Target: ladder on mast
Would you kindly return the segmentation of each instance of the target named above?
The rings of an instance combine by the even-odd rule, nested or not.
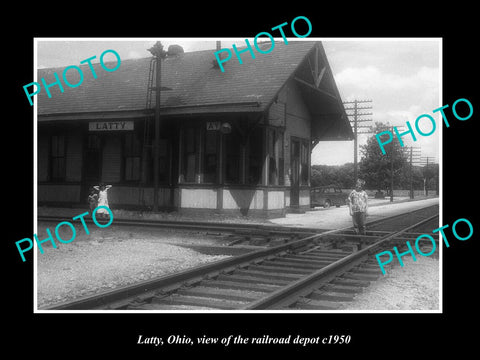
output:
[[[150,130],[150,122],[151,116],[148,112],[152,107],[152,96],[154,89],[155,70],[156,58],[152,57],[149,63],[149,67],[147,83],[147,90],[145,108],[147,113],[144,119],[143,144],[141,165],[140,173],[144,176],[146,176],[144,172],[145,164],[148,152],[148,148],[152,147],[151,141]],[[140,180],[139,185],[139,204],[145,205],[144,188],[142,187],[142,183],[146,182],[146,178]]]

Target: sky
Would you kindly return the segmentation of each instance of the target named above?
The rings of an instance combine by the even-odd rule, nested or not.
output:
[[[324,41],[323,45],[338,88],[343,101],[362,100],[372,100],[371,106],[373,115],[363,118],[372,118],[372,123],[381,122],[394,126],[398,126],[399,130],[406,130],[406,120],[414,129],[416,118],[423,114],[430,114],[436,121],[436,130],[432,135],[425,137],[416,134],[417,141],[406,141],[411,135],[402,138],[406,144],[420,149],[422,157],[434,157],[437,163],[439,159],[439,149],[442,120],[439,115],[431,112],[441,106],[441,63],[440,39],[391,39],[385,38],[373,40],[367,39],[360,41]],[[320,142],[312,151],[312,164],[338,165],[347,162],[353,162],[353,141],[343,142]],[[427,133],[433,128],[427,119],[422,119],[418,124],[423,133]],[[365,144],[369,135],[359,135],[359,145]]]
[[[387,38],[341,39],[305,38],[305,40],[321,40],[323,45],[338,88],[343,101],[362,100],[371,100],[372,111],[372,123],[362,123],[366,125],[381,122],[404,129],[407,120],[414,127],[416,118],[423,114],[429,114],[436,120],[437,129],[431,136],[425,137],[416,134],[417,141],[406,141],[407,136],[402,138],[406,144],[420,149],[421,156],[433,158],[439,163],[439,147],[443,123],[439,115],[431,112],[442,106],[441,99],[441,40],[434,38],[417,39],[413,38]],[[56,39],[40,38],[36,40],[37,48],[37,68],[58,67],[78,64],[83,60],[96,55],[98,59],[104,50],[113,49],[119,53],[121,59],[151,57],[151,53],[147,51],[156,41],[161,41],[165,48],[172,44],[182,45],[185,52],[210,49],[215,50],[216,40],[222,40],[222,47],[230,47],[234,43],[238,45],[245,44],[244,39],[232,38],[205,38],[201,39],[189,38],[158,38],[98,39],[75,39],[61,38]],[[353,141],[326,141],[318,144],[312,151],[312,165],[339,165],[353,161]],[[424,119],[419,124],[421,130],[426,133],[430,131],[432,125]],[[365,143],[370,134],[358,136],[359,146]]]

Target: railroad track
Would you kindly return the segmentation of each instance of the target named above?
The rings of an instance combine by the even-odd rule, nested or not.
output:
[[[302,309],[313,309],[326,310],[339,309],[345,301],[350,301],[357,292],[382,275],[374,256],[386,245],[391,250],[394,241],[404,245],[406,240],[415,240],[420,233],[429,233],[438,226],[438,206],[433,206],[369,223],[366,235],[355,235],[351,229],[332,230],[308,236],[276,246],[260,249],[252,252],[199,266],[174,274],[117,289],[113,291],[46,308],[52,310],[110,309],[129,310],[152,310],[217,309],[223,310]]]
[[[229,223],[197,221],[147,220],[114,219],[114,226],[137,226],[171,230],[199,234],[223,236],[229,246],[244,244],[262,246],[273,246],[307,236],[324,232],[328,230],[303,227],[304,228],[262,224],[234,223]],[[43,222],[48,222],[59,223],[63,221],[72,221],[71,218],[55,216],[38,216],[37,220]],[[93,224],[93,219],[85,217],[85,223]]]
[[[328,231],[324,229],[301,227],[283,226],[268,224],[232,223],[201,221],[150,220],[114,219],[114,226],[138,226],[200,234],[221,236],[225,238],[228,246],[239,245],[272,246],[298,239],[311,235],[319,234]],[[64,221],[68,221],[72,222],[72,218],[56,216],[38,216],[37,220],[43,222],[48,222],[59,223]],[[390,218],[367,222],[368,228],[375,229]],[[92,217],[85,217],[84,220],[87,224],[93,224]],[[394,215],[392,219],[397,218]]]

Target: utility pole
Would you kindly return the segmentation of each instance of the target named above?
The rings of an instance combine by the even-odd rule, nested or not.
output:
[[[161,78],[161,66],[162,60],[166,58],[168,52],[164,50],[161,42],[157,41],[152,48],[148,49],[152,54],[155,58],[156,66],[155,70],[156,74],[155,85],[156,96],[155,107],[155,119],[154,132],[153,155],[154,188],[153,211],[156,212],[158,211],[158,199],[159,177],[159,154],[160,132],[160,112]]]
[[[393,153],[395,152],[391,151],[389,152],[390,160],[390,202],[393,202],[393,196],[394,178]],[[403,131],[403,127],[399,126],[395,126],[392,125],[388,127],[389,131],[393,134],[394,132],[394,128],[396,127],[398,131]],[[413,179],[411,178],[411,186],[410,195],[412,199],[413,197]],[[410,165],[411,176],[412,176],[413,173],[412,168],[412,162]],[[409,147],[403,147],[400,152],[403,152]],[[412,158],[413,152],[411,155],[411,160]]]
[[[393,159],[393,152],[390,153],[391,160],[390,158],[391,170],[391,178],[390,191],[390,202],[393,202],[393,194],[394,176]],[[393,134],[393,130],[392,128],[392,132]]]
[[[388,156],[390,157],[390,202],[393,202],[393,195],[394,177],[393,156],[393,151],[390,151]],[[394,133],[394,126],[390,126],[389,129],[392,134]]]
[[[166,90],[173,90],[170,88],[161,86],[162,76],[162,62],[166,57],[183,53],[183,48],[177,45],[170,45],[168,51],[164,50],[161,42],[157,41],[148,51],[153,55],[155,63],[155,86],[149,90],[155,91],[155,129],[153,145],[153,211],[158,211],[158,189],[160,174],[160,169],[159,165],[160,157],[160,92]]]
[[[365,125],[358,125],[358,123],[372,121],[371,118],[366,119],[361,116],[374,115],[370,112],[361,112],[361,110],[367,110],[373,108],[370,106],[359,106],[359,104],[372,103],[372,100],[358,100],[356,99],[352,101],[343,102],[344,105],[350,105],[350,107],[345,107],[345,111],[351,111],[346,113],[348,116],[353,118],[353,122],[354,138],[354,185],[357,181],[358,177],[358,135],[372,133],[371,126]],[[368,128],[368,131],[358,132],[359,128]]]
[[[424,181],[424,190],[425,196],[428,196],[428,180],[429,160],[431,165],[432,163],[433,157],[430,157],[426,156],[428,157],[423,157],[423,159],[421,159],[421,162],[423,162],[425,167],[426,167]]]
[[[153,86],[153,78],[151,81],[149,73],[149,85],[147,97],[147,109],[149,106],[149,102],[151,98],[151,91],[155,91],[155,114],[154,131],[153,154],[154,190],[153,209],[154,213],[158,211],[158,195],[160,171],[159,165],[160,151],[160,130],[161,126],[160,117],[161,91],[167,91],[172,90],[172,88],[161,86],[161,69],[162,61],[168,57],[166,56],[176,56],[183,53],[184,51],[182,47],[178,45],[170,45],[167,52],[159,40],[148,50],[153,56],[153,61],[155,64],[155,86]],[[173,194],[170,198],[173,199]]]
[[[390,161],[390,168],[391,166],[390,173],[390,202],[393,202],[393,198],[394,176],[394,165],[393,167],[394,159],[394,151],[390,151],[389,153]],[[393,126],[389,126],[389,130],[393,135],[394,131],[394,126],[392,125]],[[403,131],[403,129],[401,127],[397,126],[397,130]]]
[[[418,161],[418,157],[420,156],[420,152],[419,154],[420,149],[419,147],[407,146],[408,147],[404,147],[405,151],[409,152],[410,162],[410,194],[409,192],[410,199],[414,199],[413,177],[413,169],[414,155],[415,157],[415,161]]]

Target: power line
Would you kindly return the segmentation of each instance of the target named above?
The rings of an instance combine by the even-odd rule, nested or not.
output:
[[[424,190],[425,196],[428,196],[428,186],[429,174],[428,169],[429,164],[432,165],[436,165],[434,161],[430,161],[436,159],[433,157],[426,156],[422,158],[420,158],[420,161],[422,164],[426,169],[426,170],[424,173]]]
[[[371,112],[365,112],[361,110],[368,110],[372,109],[372,106],[368,106],[374,100],[358,100],[356,99],[352,101],[343,102],[344,105],[348,104],[354,106],[348,107],[344,107],[346,111],[348,116],[354,118],[349,122],[353,122],[354,138],[354,181],[356,184],[358,177],[358,134],[367,134],[372,133],[371,126],[359,125],[359,123],[363,123],[372,121],[371,118],[366,119],[362,116],[370,116],[374,114]],[[358,129],[369,129],[369,131],[358,132]],[[359,104],[367,104],[367,106],[363,106],[359,106]]]
[[[415,157],[420,157],[420,154],[421,150],[419,147],[407,146],[402,149],[404,149],[404,153],[409,153],[410,161],[410,195],[409,193],[410,199],[414,199],[413,178],[413,159],[415,154]]]

